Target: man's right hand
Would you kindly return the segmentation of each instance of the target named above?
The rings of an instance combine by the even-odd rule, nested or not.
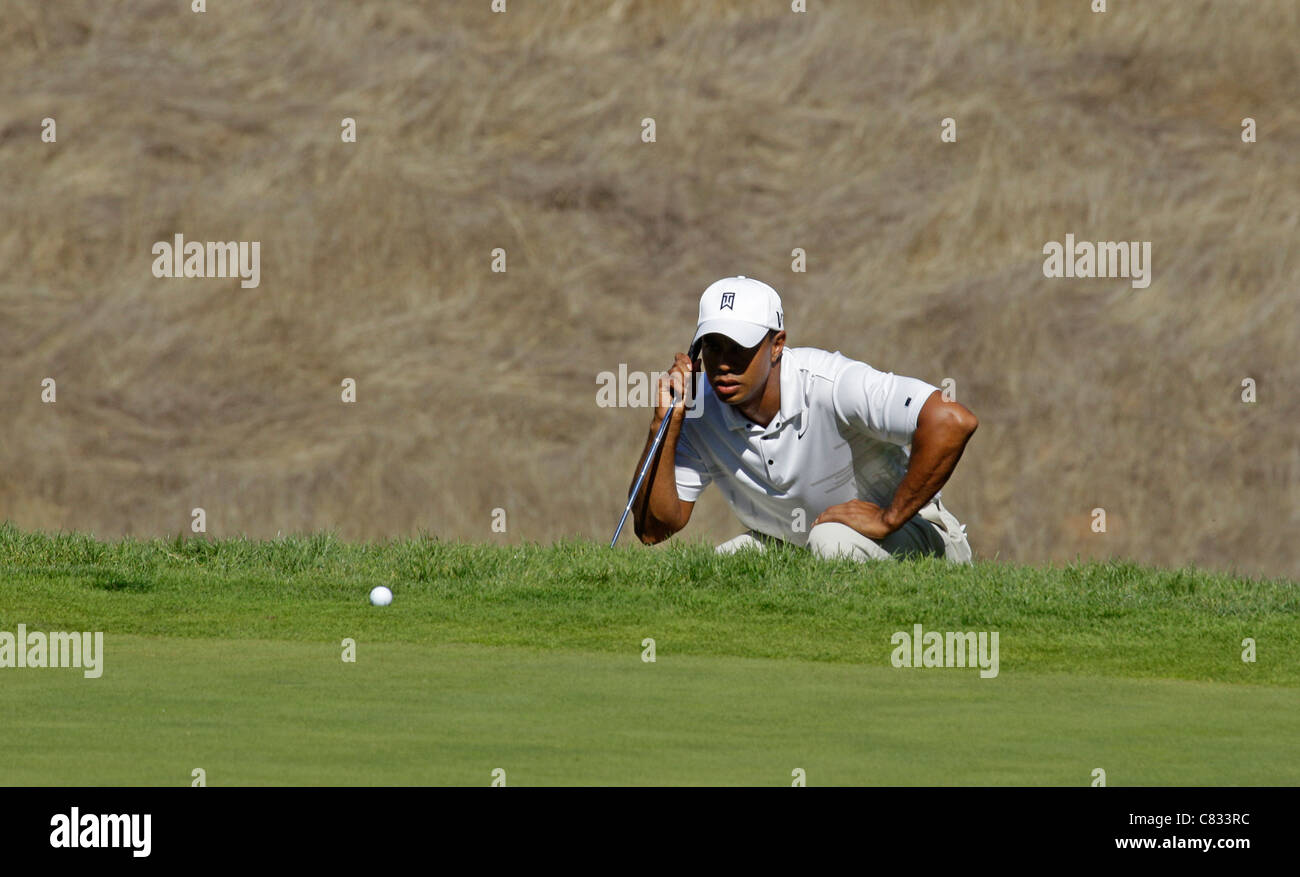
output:
[[[689,520],[694,502],[679,499],[675,479],[675,459],[677,442],[688,407],[700,403],[694,397],[694,382],[698,368],[685,353],[678,352],[669,372],[661,377],[656,388],[657,397],[654,416],[638,468],[645,463],[659,429],[668,423],[653,469],[645,481],[633,505],[635,531],[644,544],[653,544],[663,541],[684,527]],[[671,420],[664,421],[671,411]]]
[[[657,404],[651,429],[657,429],[668,412],[674,393],[678,401],[672,406],[673,428],[678,428],[685,415],[687,402],[685,389],[689,386],[693,388],[694,367],[687,354],[678,352],[675,357],[675,362],[669,372],[660,379],[657,389]],[[697,400],[691,399],[692,403],[698,404]]]

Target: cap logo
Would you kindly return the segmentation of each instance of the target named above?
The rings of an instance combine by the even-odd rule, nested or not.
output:
[[[734,312],[734,306],[735,292],[724,292],[721,297],[720,309],[732,309]]]

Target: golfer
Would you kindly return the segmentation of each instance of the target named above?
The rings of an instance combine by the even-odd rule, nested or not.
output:
[[[677,353],[671,370],[658,384],[658,401],[648,441],[636,471],[640,471],[674,396],[669,425],[652,467],[633,503],[635,533],[646,545],[664,541],[687,525],[697,498],[710,483],[716,484],[747,532],[716,547],[720,553],[763,548],[774,539],[807,547],[818,556],[885,559],[913,554],[941,556],[958,564],[972,561],[965,529],[943,505],[939,495],[979,423],[973,413],[921,380],[882,372],[834,351],[787,347],[782,304],[777,292],[765,283],[741,276],[722,279],[704,290],[690,355]],[[689,381],[695,392],[684,394]],[[709,390],[698,385],[706,377]]]

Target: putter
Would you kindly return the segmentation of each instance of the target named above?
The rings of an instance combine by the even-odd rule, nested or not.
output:
[[[610,544],[610,548],[615,547],[637,495],[650,467],[654,460],[672,417],[672,410],[679,400],[672,391],[672,400],[669,405],[667,414],[661,423],[646,459],[637,478]],[[693,370],[690,379],[696,381],[698,373],[694,370],[695,356],[698,346],[694,343],[690,349]]]

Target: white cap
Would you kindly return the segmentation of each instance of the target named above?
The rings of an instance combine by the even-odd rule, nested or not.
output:
[[[723,278],[710,285],[701,296],[696,333],[692,342],[690,355],[694,358],[701,338],[707,334],[718,333],[725,335],[746,348],[756,346],[771,329],[784,329],[782,303],[775,289],[763,282],[742,276]]]

